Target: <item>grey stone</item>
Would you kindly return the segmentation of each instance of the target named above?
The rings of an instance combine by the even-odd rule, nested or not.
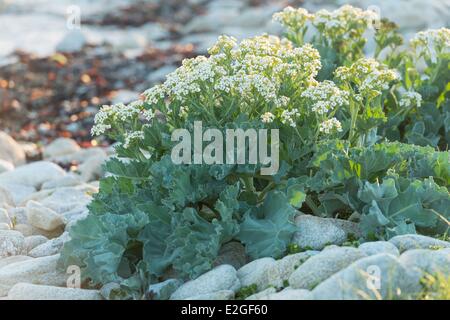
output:
[[[414,268],[419,270],[423,273],[432,274],[442,274],[446,275],[450,274],[450,249],[435,250],[421,249],[413,249],[405,252],[400,256],[399,261],[407,268]]]
[[[185,300],[230,300],[234,298],[235,292],[231,290],[220,290],[215,292],[209,293],[201,294],[184,299]]]
[[[5,266],[9,265],[10,264],[24,261],[33,259],[34,258],[23,255],[14,255],[16,256],[11,256],[4,258],[0,258],[0,269]]]
[[[26,252],[29,252],[35,248],[47,242],[48,240],[47,238],[41,235],[33,235],[25,237],[24,244],[24,245]]]
[[[189,281],[184,284],[173,293],[170,300],[181,300],[200,295],[212,293],[223,290],[230,290],[236,292],[241,286],[235,270],[231,265],[221,265],[202,275],[196,279]]]
[[[102,177],[103,177],[104,173],[103,168],[104,163],[106,162],[108,158],[107,156],[102,157],[94,156],[96,157],[91,157],[89,158],[78,167],[78,171],[80,172],[82,180],[85,182],[94,181],[92,180],[97,180]]]
[[[237,275],[243,288],[248,286],[256,285],[259,291],[265,289],[268,285],[268,270],[277,262],[272,258],[267,257],[265,258],[257,259],[247,264],[242,267],[237,271]]]
[[[62,217],[57,213],[51,209],[35,201],[31,200],[27,204],[27,218],[29,223],[34,227],[48,231],[54,230],[64,225],[65,223]]]
[[[68,232],[64,232],[60,237],[56,238],[55,238],[37,246],[28,252],[28,255],[35,258],[39,257],[48,256],[54,255],[60,252],[62,248],[64,243],[70,240],[70,238]]]
[[[434,238],[421,235],[413,234],[406,235],[402,235],[396,236],[390,239],[389,242],[395,245],[399,250],[401,254],[405,251],[415,249],[428,249],[436,247],[450,248],[450,243],[446,241],[439,240]]]
[[[5,160],[1,159],[0,160],[0,173],[6,172],[7,171],[11,171],[15,168],[13,164]]]
[[[47,197],[41,200],[42,205],[46,206],[59,214],[62,214],[77,208],[83,208],[87,206],[90,202],[92,198],[90,191],[95,189],[87,185],[81,185],[76,187],[66,187],[58,188]]]
[[[340,245],[346,241],[350,235],[358,236],[359,234],[358,224],[344,220],[328,218],[322,218],[310,215],[300,215],[296,217],[295,222],[298,228],[293,238],[293,242],[297,244],[301,248],[307,248],[315,250],[320,250],[327,245],[332,244]]]
[[[0,230],[0,258],[4,258],[10,256],[19,255],[24,253],[24,236],[20,232],[12,230]]]
[[[363,252],[355,248],[349,247],[344,247],[340,248],[335,248],[324,251],[310,258],[292,273],[289,279],[289,285],[295,289],[312,289],[317,285],[354,262],[355,261],[366,256]]]
[[[277,260],[275,264],[271,266],[267,269],[267,285],[272,286],[279,288],[285,287],[285,283],[289,281],[288,280],[291,275],[297,268],[311,257],[319,253],[319,251],[308,251],[299,253],[286,256],[279,260]]]
[[[67,33],[56,46],[56,51],[63,52],[68,52],[68,53],[80,51],[86,43],[86,38],[82,32],[80,30],[74,29]]]
[[[264,297],[260,300],[313,300],[313,296],[311,292],[311,291],[303,289],[293,289],[288,287],[283,290],[279,292],[270,294],[265,297]]]
[[[413,295],[421,290],[420,281],[420,273],[406,268],[397,260],[395,256],[386,253],[383,253],[358,260],[346,268],[335,274],[317,286],[312,292],[315,299],[324,300],[367,300],[390,299],[399,299]]]
[[[254,294],[246,298],[245,300],[263,300],[270,294],[276,293],[277,291],[275,288],[271,287],[268,288],[255,294]]]
[[[45,161],[39,161],[33,163],[21,166],[12,171],[5,172],[0,175],[0,182],[8,182],[6,183],[15,182],[13,183],[39,188],[43,183],[47,181],[52,180],[65,175],[67,173],[61,168],[53,163]]]
[[[11,223],[11,219],[10,218],[7,210],[2,208],[0,208],[0,223],[4,223],[9,224]]]
[[[90,290],[74,288],[69,288],[59,287],[44,285],[38,285],[27,283],[18,283],[11,288],[8,294],[8,298],[11,300],[103,300],[98,290]]]
[[[19,206],[25,199],[37,191],[34,187],[30,186],[23,185],[12,182],[0,182],[0,188],[1,188],[9,192],[11,198],[13,203],[17,206]]]
[[[44,160],[45,159],[50,159],[55,157],[62,156],[75,153],[80,150],[80,148],[78,144],[72,139],[66,138],[58,138],[44,148],[43,153]]]
[[[25,153],[19,144],[12,138],[4,132],[0,131],[0,159],[6,161],[15,165],[21,165],[25,163],[26,159]]]
[[[168,74],[172,72],[176,69],[176,66],[172,65],[164,65],[164,66],[151,72],[147,78],[147,80],[151,83],[158,83],[163,82]]]
[[[66,285],[67,275],[61,271],[57,269],[57,262],[59,258],[59,254],[54,256],[42,257],[6,265],[0,269],[0,296],[6,295],[8,292],[15,284],[23,282],[27,283],[40,284],[55,286],[61,286]]]
[[[0,188],[0,206],[10,206],[14,204],[12,197],[9,191],[6,190],[1,187]]]
[[[68,187],[80,185],[82,182],[80,177],[76,175],[66,175],[66,176],[58,178],[57,179],[48,181],[43,184],[41,189],[45,190],[46,189],[54,189],[62,187]]]
[[[376,241],[374,242],[368,242],[364,243],[359,246],[359,249],[367,255],[369,256],[381,253],[386,253],[391,254],[395,256],[399,256],[400,254],[398,249],[396,246],[389,242],[383,241]]]

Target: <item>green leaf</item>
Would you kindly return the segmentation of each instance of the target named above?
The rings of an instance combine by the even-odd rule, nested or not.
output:
[[[279,191],[273,191],[268,194],[266,199],[260,207],[250,210],[245,214],[244,219],[240,227],[240,232],[238,237],[246,246],[246,250],[253,259],[264,257],[273,257],[278,258],[282,256],[291,240],[292,236],[296,229],[293,220],[294,216],[298,213],[289,203],[285,195]]]

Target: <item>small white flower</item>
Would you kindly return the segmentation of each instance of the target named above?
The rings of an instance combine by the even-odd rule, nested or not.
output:
[[[411,91],[408,91],[402,95],[400,102],[399,100],[399,106],[407,108],[411,106],[421,107],[422,97],[419,93]]]
[[[145,120],[150,121],[155,117],[155,114],[153,110],[149,109],[150,110],[144,110],[142,113]]]
[[[125,134],[125,140],[123,146],[124,148],[128,148],[132,142],[137,141],[135,140],[140,140],[144,139],[144,132],[142,131],[136,131],[132,132],[129,132]]]
[[[296,119],[294,119],[300,115],[300,114],[297,108],[295,108],[291,110],[284,110],[281,115],[281,122],[284,124],[288,124],[292,127],[296,127]]]
[[[179,115],[182,117],[187,117],[189,111],[189,107],[185,106],[181,106],[179,111]]]
[[[331,132],[335,130],[339,132],[342,132],[342,127],[340,121],[333,117],[333,118],[326,120],[320,124],[319,129],[319,131],[326,134],[330,134]]]
[[[311,110],[321,115],[325,114],[334,109],[341,106],[348,104],[348,93],[340,89],[331,81],[325,80],[314,85],[305,90],[301,95],[302,97],[310,100],[313,104]]]
[[[275,117],[271,112],[267,112],[262,115],[261,116],[261,121],[264,123],[272,123],[274,121]]]

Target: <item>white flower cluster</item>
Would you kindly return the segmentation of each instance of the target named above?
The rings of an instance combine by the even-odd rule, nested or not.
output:
[[[350,40],[352,36],[351,32],[359,31],[362,32],[375,20],[379,19],[379,16],[374,11],[370,10],[365,11],[359,8],[356,8],[350,5],[344,5],[338,9],[330,12],[330,11],[323,9],[315,13],[313,21],[313,25],[327,37],[339,37],[347,35]]]
[[[143,94],[147,103],[154,105],[158,103],[160,101],[165,98],[165,90],[164,86],[160,85],[157,85],[153,87],[146,90]]]
[[[346,38],[350,40],[355,36],[355,32],[362,34],[371,24],[380,19],[379,15],[375,11],[369,10],[365,11],[359,8],[354,7],[350,5],[345,5],[334,11],[329,11],[325,9],[320,10],[313,14],[302,8],[296,9],[289,7],[285,8],[282,12],[275,13],[273,16],[274,22],[275,20],[293,31],[298,31],[305,27],[306,23],[310,21],[319,31],[323,35],[331,39],[342,37]]]
[[[357,85],[359,92],[359,96],[355,97],[357,100],[361,101],[366,96],[373,98],[381,94],[381,91],[389,89],[389,84],[393,81],[399,79],[399,75],[395,70],[389,69],[384,65],[383,65],[376,60],[371,58],[364,58],[358,60],[349,67],[343,66],[336,68],[335,75],[338,80],[345,82],[351,82]]]
[[[411,46],[417,50],[421,54],[429,55],[443,53],[450,53],[450,29],[446,28],[442,28],[440,29],[432,29],[425,31],[420,32],[416,34],[414,38],[410,42]]]
[[[244,40],[238,44],[235,38],[224,36],[220,37],[215,45],[209,49],[210,58],[202,56],[192,59],[185,60],[180,68],[167,76],[167,80],[161,85],[148,90],[144,94],[147,103],[156,104],[166,97],[182,102],[187,102],[187,99],[194,98],[208,90],[219,91],[245,99],[250,103],[259,100],[261,96],[266,103],[272,103],[278,106],[287,105],[286,98],[278,95],[284,81],[294,81],[298,83],[312,79],[316,76],[321,67],[319,52],[309,44],[295,49],[290,41],[275,36],[263,35]]]
[[[288,124],[292,127],[296,127],[296,119],[294,119],[300,115],[298,108],[295,108],[291,110],[283,110],[283,112],[281,114],[281,122],[284,124]]]
[[[130,132],[125,133],[125,137],[123,147],[125,148],[129,148],[130,144],[135,141],[144,139],[144,132],[142,131],[134,131]]]
[[[272,123],[274,121],[275,117],[271,112],[267,112],[262,115],[261,116],[261,121],[264,123]]]
[[[295,29],[299,29],[303,27],[307,21],[313,20],[314,15],[309,13],[306,9],[301,8],[295,9],[289,6],[282,11],[283,12],[278,12],[273,15],[273,20],[278,22],[283,25]]]
[[[128,120],[138,115],[142,111],[134,104],[126,105],[122,103],[112,105],[103,105],[95,117],[94,120],[95,125],[91,130],[91,134],[95,136],[98,135],[104,134],[107,130],[111,129],[111,122],[114,121],[126,122]]]
[[[334,130],[340,132],[342,132],[342,127],[340,121],[333,117],[334,118],[329,119],[324,121],[320,124],[319,131],[323,133],[328,134],[332,133]]]
[[[338,107],[343,106],[348,104],[348,94],[346,91],[340,90],[332,81],[326,80],[316,84],[306,89],[301,95],[301,96],[310,100],[313,104],[311,110],[321,115],[325,114],[334,109]]]
[[[407,108],[412,106],[421,107],[422,97],[419,93],[411,91],[408,91],[402,95],[401,99],[399,102],[399,106]]]
[[[187,106],[181,106],[179,112],[180,116],[183,117],[187,117],[189,111],[189,107]]]
[[[129,120],[138,119],[141,117],[147,121],[151,121],[154,117],[154,112],[151,110],[146,110],[142,102],[138,100],[130,103],[126,105],[122,103],[111,105],[103,105],[95,116],[94,121],[94,125],[90,132],[94,136],[98,136],[104,134],[109,130],[115,125],[125,124],[133,121]]]
[[[183,101],[184,98],[190,94],[202,92],[202,83],[207,82],[213,82],[217,74],[214,64],[209,59],[204,56],[199,56],[192,59],[185,59],[182,64],[182,66],[167,76],[167,79],[164,83],[165,92],[172,95],[178,100]]]

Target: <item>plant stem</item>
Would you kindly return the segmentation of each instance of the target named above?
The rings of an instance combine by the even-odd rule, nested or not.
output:
[[[242,178],[245,186],[245,189],[248,191],[255,192],[256,190],[253,183],[253,178],[251,177],[244,177]]]
[[[313,212],[315,216],[320,216],[320,211],[314,202],[310,197],[311,196],[306,196],[306,197],[305,201],[308,206]]]

